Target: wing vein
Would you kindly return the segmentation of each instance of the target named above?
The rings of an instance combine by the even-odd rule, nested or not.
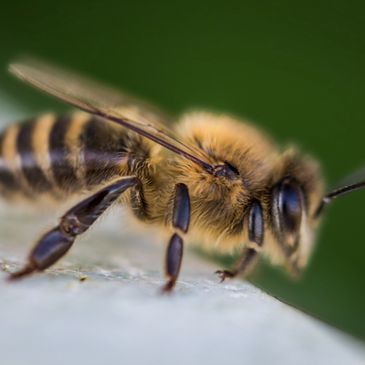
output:
[[[195,146],[183,143],[163,123],[166,119],[163,114],[143,102],[138,101],[128,96],[86,78],[44,63],[32,60],[11,64],[9,68],[10,72],[23,81],[48,94],[85,111],[96,115],[129,129],[179,155],[195,163],[209,173],[213,173],[214,169],[210,162],[209,156],[201,149]]]

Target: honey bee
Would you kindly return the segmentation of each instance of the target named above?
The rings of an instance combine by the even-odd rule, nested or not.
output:
[[[11,73],[31,85],[81,110],[62,116],[47,115],[19,124],[10,125],[0,136],[0,192],[4,197],[11,198],[21,194],[32,200],[44,194],[63,201],[75,195],[80,196],[80,201],[62,216],[58,225],[43,234],[29,254],[28,261],[21,270],[11,273],[9,279],[14,280],[48,268],[60,259],[71,247],[78,236],[82,234],[113,204],[125,204],[137,219],[147,225],[156,225],[170,232],[166,250],[165,265],[166,282],[162,289],[168,292],[175,286],[181,266],[185,241],[195,241],[216,252],[239,251],[239,260],[233,269],[216,271],[222,281],[240,274],[247,275],[261,253],[274,264],[283,266],[290,273],[296,275],[306,266],[313,247],[314,238],[324,207],[335,198],[345,193],[365,187],[364,175],[325,194],[319,165],[311,158],[291,147],[281,151],[271,139],[250,124],[228,116],[202,112],[187,113],[169,129],[170,118],[148,105],[87,79],[45,64],[28,60],[10,64]]]

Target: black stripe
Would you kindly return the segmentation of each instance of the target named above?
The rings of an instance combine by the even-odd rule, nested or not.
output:
[[[82,148],[84,157],[86,172],[85,176],[86,184],[89,186],[100,184],[117,175],[119,170],[118,165],[122,159],[126,157],[127,152],[126,145],[126,134],[124,130],[120,129],[120,134],[118,129],[111,127],[108,123],[102,122],[97,118],[93,117],[85,124],[83,133],[80,137],[80,141]]]
[[[15,191],[20,190],[20,186],[16,178],[6,165],[6,160],[5,162],[4,157],[1,153],[3,149],[3,144],[6,131],[4,133],[0,135],[0,184],[3,187],[7,190],[12,192]]]
[[[68,159],[70,152],[66,144],[66,135],[72,123],[72,117],[68,116],[59,116],[56,120],[50,132],[49,139],[49,150],[52,173],[59,188],[66,191],[77,191],[81,186],[81,182],[79,181],[72,165]]]
[[[21,165],[23,174],[29,184],[31,188],[38,192],[42,192],[51,190],[52,186],[46,177],[41,169],[38,165],[34,157],[34,153],[32,145],[32,136],[35,125],[35,121],[30,121],[25,124],[21,125],[17,138],[16,144],[18,153],[19,153],[21,160]]]

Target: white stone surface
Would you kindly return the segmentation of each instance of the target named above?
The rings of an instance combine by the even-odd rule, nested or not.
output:
[[[187,251],[179,283],[174,294],[170,296],[161,296],[158,291],[163,281],[160,268],[163,254],[163,245],[157,243],[153,235],[137,235],[123,228],[123,220],[115,209],[111,214],[74,246],[69,254],[52,270],[14,284],[4,281],[6,273],[0,272],[0,365],[55,364],[185,364],[359,364],[365,364],[365,350],[363,344],[280,302],[245,282],[237,280],[220,285],[213,274],[216,266]],[[21,265],[32,240],[54,219],[33,217],[25,210],[21,214],[6,209],[0,212],[0,261],[4,270],[13,270]],[[82,282],[78,279],[84,275],[88,277]]]

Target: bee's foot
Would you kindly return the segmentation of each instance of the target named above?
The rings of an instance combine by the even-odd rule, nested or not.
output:
[[[221,284],[226,278],[228,278],[230,279],[235,277],[236,275],[237,274],[233,272],[228,270],[217,270],[215,273],[220,279]]]
[[[36,268],[35,269],[34,265],[28,264],[28,265],[18,271],[12,273],[8,276],[7,280],[10,281],[15,281],[29,275],[34,272]]]
[[[172,291],[175,285],[175,280],[168,280],[161,288],[161,293],[164,294],[170,294]]]

